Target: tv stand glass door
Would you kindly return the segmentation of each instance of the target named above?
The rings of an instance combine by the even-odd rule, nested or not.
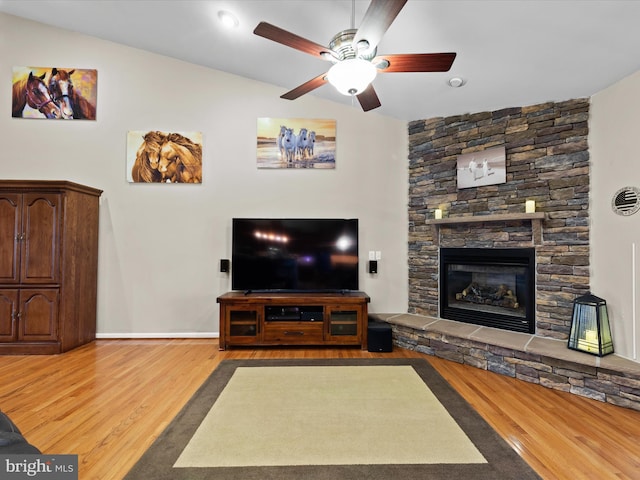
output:
[[[261,316],[260,309],[254,306],[238,306],[227,311],[227,318],[224,323],[225,327],[225,335],[233,344],[244,344],[248,345],[255,344],[260,342],[260,320]]]
[[[327,320],[327,339],[335,341],[356,341],[359,333],[358,323],[359,317],[359,309],[346,305],[327,306],[326,312]]]

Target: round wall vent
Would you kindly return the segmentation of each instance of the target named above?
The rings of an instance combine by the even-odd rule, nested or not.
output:
[[[615,213],[625,216],[631,215],[637,212],[640,208],[640,189],[636,187],[624,187],[617,191],[612,198],[612,208]]]

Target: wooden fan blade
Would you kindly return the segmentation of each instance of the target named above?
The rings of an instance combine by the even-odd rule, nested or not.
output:
[[[360,94],[356,96],[364,112],[377,108],[381,106],[379,99],[372,84],[368,84],[370,85]]]
[[[407,2],[407,0],[372,0],[370,5],[358,29],[354,38],[353,43],[355,45],[362,40],[366,40],[369,44],[369,50],[376,47],[391,24]]]
[[[292,90],[282,95],[280,98],[291,100],[293,100],[327,83],[326,77],[326,73],[324,73],[304,83]]]
[[[437,53],[435,54],[401,54],[383,55],[375,57],[372,61],[375,64],[384,61],[388,62],[388,66],[384,68],[380,68],[379,72],[383,73],[402,72],[444,72],[450,69],[457,53]]]
[[[253,33],[273,41],[325,60],[330,60],[332,56],[336,55],[328,48],[280,28],[265,22],[260,22],[255,29]]]

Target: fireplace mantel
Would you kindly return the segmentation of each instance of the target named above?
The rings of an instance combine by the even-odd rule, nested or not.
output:
[[[532,213],[510,213],[504,214],[482,215],[453,217],[441,219],[429,219],[425,220],[425,225],[431,225],[435,228],[434,237],[434,241],[439,245],[439,229],[441,225],[449,225],[475,223],[500,222],[527,220],[531,221],[534,245],[540,245],[542,242],[542,228],[541,224],[545,217],[545,212],[536,212]]]

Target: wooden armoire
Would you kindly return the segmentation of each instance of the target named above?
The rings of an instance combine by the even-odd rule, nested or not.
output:
[[[94,340],[96,332],[99,201],[101,190],[67,181],[44,181],[0,180],[0,354],[55,354],[64,352]]]

